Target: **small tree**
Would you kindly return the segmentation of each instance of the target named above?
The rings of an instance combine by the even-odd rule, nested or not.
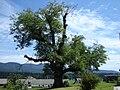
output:
[[[100,83],[100,78],[95,74],[93,74],[93,73],[89,71],[85,71],[82,75],[81,85],[82,89],[83,90],[90,90],[95,89],[95,88],[98,83],[99,81]]]
[[[25,83],[20,80],[19,79],[19,75],[14,74],[10,74],[10,76],[8,76],[7,87],[8,90],[28,90],[27,85],[26,87]]]

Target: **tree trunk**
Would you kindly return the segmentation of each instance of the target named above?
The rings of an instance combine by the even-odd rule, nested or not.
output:
[[[54,81],[53,88],[63,87],[63,82],[62,78],[63,74],[63,67],[58,66],[55,68],[54,75]]]

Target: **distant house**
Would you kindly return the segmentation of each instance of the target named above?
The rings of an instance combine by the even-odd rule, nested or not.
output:
[[[44,86],[53,85],[54,81],[53,79],[26,79],[28,80],[22,79],[23,82],[24,80],[26,84],[31,84],[31,86]]]
[[[7,79],[0,79],[0,86],[2,86],[6,84],[7,84]]]
[[[25,84],[28,85],[29,84],[30,85],[31,83],[31,86],[43,86],[47,85],[45,86],[52,85],[54,81],[54,79],[21,79],[21,81],[25,81]],[[7,84],[7,79],[0,79],[0,85],[2,86],[6,84]]]
[[[26,85],[30,86],[34,86],[32,87],[37,86],[48,86],[48,87],[53,85],[54,81],[54,79],[37,79],[30,77],[28,78],[30,79],[21,79],[21,81],[24,81]],[[2,86],[6,84],[7,84],[7,79],[0,79],[0,85]],[[64,79],[63,81],[68,81],[68,79]]]

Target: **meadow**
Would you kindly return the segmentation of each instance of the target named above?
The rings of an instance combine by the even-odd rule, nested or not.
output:
[[[72,85],[69,87],[65,87],[61,88],[49,89],[45,88],[35,87],[28,90],[80,90],[80,85]],[[113,90],[115,83],[110,83],[102,82],[98,84],[98,86],[93,90]],[[8,90],[6,88],[0,87],[0,90]]]

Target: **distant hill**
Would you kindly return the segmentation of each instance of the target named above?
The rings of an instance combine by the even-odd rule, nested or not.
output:
[[[120,72],[112,70],[100,70],[98,71],[94,71],[94,73],[101,75],[120,75]]]
[[[36,64],[38,65],[34,64],[21,64],[13,62],[9,62],[7,63],[0,63],[0,72],[21,72],[26,73],[24,72],[29,73],[43,73],[42,68],[43,70],[44,64]],[[101,75],[120,75],[120,72],[112,70],[100,70],[98,71],[94,71],[94,73]]]
[[[44,64],[36,64],[38,65],[32,64],[22,64],[11,62],[7,63],[0,63],[0,72],[21,72],[34,73],[42,73],[43,71],[42,70],[44,66]]]

